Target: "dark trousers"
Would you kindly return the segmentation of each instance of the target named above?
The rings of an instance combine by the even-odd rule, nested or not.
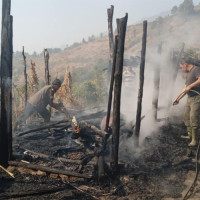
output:
[[[20,117],[19,120],[16,121],[16,124],[19,125],[26,121],[28,117],[32,115],[34,112],[38,112],[42,117],[44,120],[44,122],[48,122],[50,121],[51,113],[45,108],[38,108],[27,102],[27,104],[24,111]]]

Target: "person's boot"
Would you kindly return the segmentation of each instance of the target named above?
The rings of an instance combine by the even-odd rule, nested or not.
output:
[[[193,147],[191,146],[196,146],[198,143],[198,128],[192,128],[192,140],[189,144],[188,146]]]
[[[192,139],[192,128],[191,127],[187,127],[187,131],[188,135],[187,136],[181,135],[181,138],[186,139]]]

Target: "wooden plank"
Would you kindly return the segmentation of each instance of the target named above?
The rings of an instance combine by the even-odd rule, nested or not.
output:
[[[75,172],[64,170],[57,169],[43,166],[36,164],[38,165],[34,164],[25,163],[14,161],[9,161],[9,165],[13,166],[17,166],[26,168],[35,170],[39,170],[49,173],[61,174],[69,176],[79,177],[82,178],[91,179],[92,177],[92,175],[86,174],[82,174]]]

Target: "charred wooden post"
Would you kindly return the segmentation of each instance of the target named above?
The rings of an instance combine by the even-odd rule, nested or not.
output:
[[[103,129],[107,132],[108,131],[110,116],[111,111],[112,97],[113,90],[114,80],[115,69],[116,61],[116,57],[118,45],[118,36],[115,36],[115,43],[113,56],[112,69],[111,75],[110,86],[108,100],[107,114],[106,121],[105,129]]]
[[[1,111],[0,144],[0,164],[3,165],[7,165],[7,162],[12,159],[12,63],[13,43],[12,41],[13,37],[13,18],[10,14],[11,2],[11,0],[3,0],[2,3],[2,21],[1,44]]]
[[[113,40],[113,29],[112,25],[113,15],[114,6],[112,5],[111,4],[111,8],[107,9],[108,21],[108,27],[109,43],[110,54],[109,67],[109,71],[110,73],[113,59],[113,51],[114,47]]]
[[[112,145],[111,162],[111,166],[115,172],[116,170],[117,172],[118,164],[118,156],[119,142],[120,122],[120,110],[121,92],[122,78],[123,66],[124,46],[125,42],[126,28],[127,24],[128,14],[124,17],[125,18],[117,19],[117,26],[119,38],[118,43],[117,55],[116,64],[115,77],[114,94],[113,113],[113,122],[112,141]]]
[[[49,70],[49,53],[47,49],[44,49],[44,54],[45,68],[45,77],[46,85],[49,85],[50,83],[49,77],[50,79]]]
[[[27,75],[26,68],[27,70],[26,63],[26,57],[24,51],[24,45],[22,48],[22,54],[24,62],[24,73],[25,87],[25,107],[27,103],[27,95],[28,97],[27,92]]]
[[[98,163],[97,161],[98,165],[98,181],[101,185],[105,180],[105,171],[104,167],[105,163],[104,158],[101,154],[98,158]]]
[[[157,116],[158,104],[159,91],[160,81],[160,67],[161,66],[156,66],[154,70],[154,90],[152,103],[153,115],[154,119],[157,120]],[[158,46],[158,54],[161,55],[162,49],[162,42],[160,42]],[[160,63],[158,64],[160,65]]]
[[[139,88],[138,95],[137,111],[136,118],[136,123],[135,134],[137,138],[137,140],[136,142],[138,146],[139,142],[139,135],[141,122],[141,118],[142,102],[143,94],[144,76],[145,62],[146,48],[147,30],[147,22],[146,19],[143,23],[143,30],[142,47],[141,55],[140,72]]]

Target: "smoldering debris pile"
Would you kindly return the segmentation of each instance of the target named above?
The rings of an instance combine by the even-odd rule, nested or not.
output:
[[[15,178],[10,177],[5,171],[0,170],[1,193],[0,198],[5,199],[11,198],[16,199],[82,199],[165,199],[169,198],[176,199],[180,199],[189,187],[186,183],[188,173],[194,173],[195,169],[195,163],[193,161],[195,149],[189,149],[187,145],[187,141],[180,139],[180,135],[184,133],[184,128],[182,124],[168,124],[162,127],[150,137],[146,137],[142,150],[127,148],[125,144],[122,149],[120,146],[119,163],[120,171],[115,175],[109,167],[110,158],[109,154],[110,148],[107,148],[105,160],[105,178],[99,182],[98,178],[98,150],[100,149],[101,137],[88,128],[84,132],[83,136],[76,139],[71,139],[72,131],[68,122],[63,122],[59,123],[55,121],[50,124],[47,130],[40,123],[38,127],[34,126],[35,131],[19,136],[20,133],[14,137],[13,149],[16,160],[11,162],[8,170],[12,172]],[[105,113],[104,111],[98,113],[77,115],[77,119],[87,121],[98,127]],[[107,147],[109,147],[111,141],[108,140]],[[198,195],[198,186],[196,192],[194,195]],[[42,126],[43,130],[36,130]],[[34,127],[28,127],[31,131]],[[134,139],[132,137],[127,140]]]

